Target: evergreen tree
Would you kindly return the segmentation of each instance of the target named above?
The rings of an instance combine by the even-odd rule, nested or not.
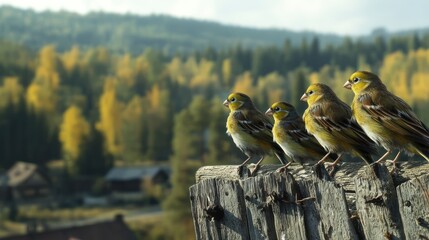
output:
[[[296,70],[290,74],[289,78],[290,83],[291,95],[290,103],[295,106],[296,110],[300,113],[303,113],[306,108],[305,104],[300,101],[300,98],[307,88],[309,84],[308,77],[307,79],[308,73],[307,69],[301,67]]]
[[[222,100],[218,98],[214,98],[211,102],[210,112],[209,115],[211,117],[205,119],[209,120],[208,131],[208,154],[207,161],[206,165],[221,164],[231,164],[235,159],[232,154],[233,152],[233,146],[231,143],[231,139],[227,136],[226,132],[225,122],[227,118],[227,112],[222,104]]]
[[[180,112],[175,118],[173,145],[173,155],[171,158],[172,178],[171,176],[172,190],[163,204],[163,207],[166,212],[165,217],[165,224],[169,234],[169,239],[175,239],[179,240],[184,239],[192,239],[194,234],[190,208],[190,203],[188,195],[188,189],[194,182],[194,175],[196,170],[199,165],[197,161],[190,160],[195,156],[198,151],[197,142],[198,144],[198,138],[193,124],[191,112],[185,109]]]

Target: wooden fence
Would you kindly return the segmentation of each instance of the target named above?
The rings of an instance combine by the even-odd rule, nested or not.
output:
[[[294,165],[285,173],[276,172],[277,165],[263,165],[255,177],[248,177],[248,171],[240,175],[237,166],[208,166],[200,168],[196,175],[197,183],[190,187],[190,197],[196,236],[197,239],[316,239],[429,239],[429,165],[424,162],[408,162],[402,164],[400,172],[393,175],[389,173],[390,167],[384,165],[364,166],[360,163],[345,163],[332,179],[323,167],[315,169]]]

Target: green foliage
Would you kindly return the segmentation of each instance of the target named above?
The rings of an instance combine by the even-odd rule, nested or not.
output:
[[[90,136],[83,145],[82,153],[81,157],[77,161],[80,174],[86,176],[103,176],[113,166],[114,162],[114,157],[104,149],[105,144],[105,140],[100,132],[93,127],[91,130]]]
[[[193,161],[199,152],[198,141],[201,131],[198,131],[198,127],[194,127],[197,122],[193,117],[191,111],[184,109],[175,117],[175,122],[173,144],[173,155],[171,159],[172,175],[171,179],[172,189],[164,203],[163,206],[166,212],[166,226],[170,231],[171,239],[187,239],[190,234],[186,232],[186,226],[184,225],[191,223],[190,212],[190,205],[188,197],[188,188],[194,181],[194,175],[197,167],[201,165]],[[199,100],[202,98],[197,98],[195,99]],[[199,104],[195,100],[195,104]]]
[[[287,101],[295,105],[301,114],[306,105],[298,100],[310,82],[322,82],[331,86],[343,101],[350,102],[352,94],[341,87],[352,71],[360,69],[378,72],[390,91],[403,98],[418,110],[418,114],[425,122],[429,122],[429,113],[424,111],[429,105],[427,82],[429,75],[429,35],[410,34],[390,38],[384,35],[366,39],[343,39],[334,45],[328,45],[322,36],[315,37],[309,36],[303,41],[282,38],[281,43],[263,47],[263,39],[275,36],[263,31],[257,31],[261,38],[255,37],[249,29],[235,28],[243,36],[251,36],[257,43],[247,42],[230,46],[231,40],[219,33],[225,26],[188,20],[182,20],[175,23],[173,18],[162,16],[141,17],[112,15],[100,13],[82,16],[66,13],[59,19],[56,13],[33,13],[0,6],[0,31],[7,31],[1,27],[13,21],[26,30],[15,14],[28,14],[28,19],[33,19],[32,30],[40,32],[32,41],[41,49],[30,50],[23,46],[0,41],[0,168],[6,169],[18,161],[34,162],[42,165],[52,160],[70,160],[73,170],[62,178],[66,183],[80,177],[102,177],[114,164],[165,163],[169,161],[172,172],[171,182],[172,188],[163,205],[166,212],[165,226],[172,235],[165,236],[163,228],[154,228],[151,237],[162,239],[188,239],[193,237],[187,188],[194,183],[195,170],[202,165],[240,163],[242,156],[225,132],[225,123],[228,111],[221,103],[230,91],[241,91],[251,96],[260,110],[264,111],[275,101]],[[164,21],[165,28],[190,33],[185,37],[169,40],[170,35],[164,35],[161,41],[148,40],[138,41],[140,32],[134,31],[133,37],[128,37],[134,23],[143,26],[142,34],[149,29],[143,23],[159,24]],[[72,30],[65,27],[72,21],[79,22],[75,39],[68,35]],[[119,22],[126,23],[121,36],[113,26]],[[157,197],[164,195],[164,189],[152,188],[151,193]],[[58,42],[57,47],[45,46],[43,38]],[[23,37],[19,42],[27,43],[26,35],[4,34],[0,36]],[[107,44],[97,42],[100,34],[106,37]],[[205,43],[202,35],[212,37],[212,33],[217,37]],[[164,33],[160,31],[146,35],[150,38]],[[94,190],[102,193],[102,186],[99,182]],[[200,27],[207,29],[205,35],[196,30]],[[160,44],[165,44],[168,51],[160,50]],[[45,33],[55,29],[63,34]],[[182,49],[187,51],[171,53],[172,49]],[[229,48],[217,49],[227,44]]]
[[[301,96],[305,91],[310,83],[309,84],[308,78],[309,72],[308,74],[308,69],[304,68],[301,67],[290,73],[290,81],[289,79],[291,94],[290,103],[294,105],[299,113],[303,113],[307,106],[303,103],[299,101]]]

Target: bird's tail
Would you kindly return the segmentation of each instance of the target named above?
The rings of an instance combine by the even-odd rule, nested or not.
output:
[[[429,149],[420,149],[416,148],[416,151],[424,158],[429,162]]]
[[[282,149],[277,143],[273,143],[274,153],[275,155],[283,165],[286,165],[288,162],[287,157],[286,155]]]

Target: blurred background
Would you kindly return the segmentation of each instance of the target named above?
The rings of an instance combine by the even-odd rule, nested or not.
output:
[[[225,164],[239,164],[245,159],[224,132],[228,110],[221,104],[229,92],[238,91],[251,95],[260,111],[265,111],[274,101],[283,100],[294,104],[301,113],[307,106],[298,100],[310,82],[321,82],[329,85],[348,104],[354,95],[341,87],[351,73],[358,69],[376,72],[392,92],[405,99],[425,122],[429,123],[429,23],[427,16],[428,1],[416,0],[406,4],[396,0],[343,2],[339,0],[261,1],[253,0],[243,3],[222,0],[200,1],[191,0],[147,1],[124,0],[120,1],[52,1],[0,0],[0,239],[23,239],[30,235],[39,239],[54,239],[66,231],[73,237],[85,239],[194,239],[187,188],[194,183],[195,170],[204,165]]]

